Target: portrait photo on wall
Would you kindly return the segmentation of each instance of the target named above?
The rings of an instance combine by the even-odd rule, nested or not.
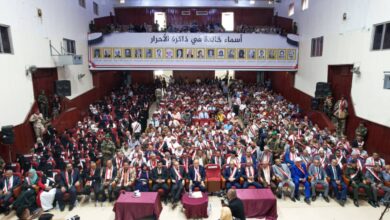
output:
[[[112,48],[106,48],[102,51],[104,51],[103,54],[104,58],[111,58],[112,56]]]
[[[275,49],[267,49],[267,59],[270,60],[275,60],[276,56],[275,55],[275,51],[276,53]]]
[[[131,58],[132,56],[132,52],[130,48],[126,48],[125,50],[124,48],[124,54],[125,58]]]
[[[181,48],[177,48],[176,51],[175,55],[176,59],[183,59],[184,57],[183,49]]]
[[[155,58],[158,59],[163,59],[163,53],[164,55],[163,50],[162,48],[156,48],[155,51]]]
[[[150,58],[148,59],[153,58],[153,49],[151,48],[146,48],[145,51],[145,58]]]
[[[221,59],[225,58],[225,49],[220,48],[218,49],[217,50],[217,58]]]
[[[194,49],[190,48],[187,48],[186,51],[186,58],[190,58],[188,59],[194,58]]]
[[[101,53],[99,48],[95,48],[94,51],[94,58],[100,58],[101,57]]]
[[[228,51],[227,54],[228,59],[235,59],[236,51],[236,50],[232,48],[227,50]]]
[[[266,50],[264,49],[258,49],[258,59],[263,60],[267,59],[266,58]]]
[[[166,54],[165,52],[165,58],[168,59],[172,59],[174,57],[174,53],[173,49],[169,48],[165,49]]]
[[[197,50],[196,54],[196,58],[199,59],[204,59],[205,57],[205,49],[197,49],[196,52]]]
[[[248,49],[247,54],[248,54],[247,57],[249,59],[256,59],[256,50],[254,49]]]
[[[122,49],[118,48],[115,48],[114,51],[114,58],[121,58],[122,56]]]
[[[238,58],[241,59],[245,59],[245,49],[238,49]]]
[[[210,59],[214,59],[215,57],[215,49],[207,49],[207,58]]]
[[[135,52],[134,55],[135,53],[135,58],[143,58],[143,49],[141,48],[135,48]]]
[[[294,49],[288,49],[287,52],[288,50],[288,55],[287,59],[290,60],[295,60],[296,58],[296,50]]]
[[[285,50],[284,49],[280,49],[279,51],[278,49],[278,60],[285,60],[286,59],[285,54]]]

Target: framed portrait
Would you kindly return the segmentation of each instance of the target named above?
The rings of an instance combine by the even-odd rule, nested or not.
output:
[[[287,59],[290,60],[296,60],[296,49],[287,49]]]
[[[176,48],[175,54],[175,58],[178,59],[183,59],[184,57],[184,52],[183,48]]]
[[[153,58],[153,49],[151,48],[145,48],[145,58],[149,59]]]
[[[112,48],[104,48],[103,51],[103,57],[106,58],[112,58]]]
[[[238,59],[245,59],[246,57],[246,50],[244,49],[238,49]]]
[[[162,48],[155,48],[155,54],[154,58],[159,59],[163,59],[164,57],[164,49]]]
[[[217,55],[216,53],[217,58],[222,59],[226,58],[225,57],[225,49],[221,48],[217,49]]]
[[[194,50],[196,50],[192,48],[188,48],[184,51],[186,51],[185,56],[187,59],[191,59],[194,58]]]
[[[94,48],[93,53],[93,57],[96,58],[100,58],[101,56],[101,52],[100,48]]]
[[[215,57],[215,49],[213,48],[208,48],[207,50],[206,48],[207,54],[207,59],[214,59]]]
[[[132,56],[132,52],[131,48],[125,48],[124,51],[124,57],[127,58],[131,58]]]
[[[200,49],[196,49],[196,58],[199,59],[204,59],[205,57],[205,49],[201,48]]]
[[[279,49],[278,51],[278,55],[277,59],[280,60],[285,60],[286,58],[286,50],[284,49]]]
[[[232,48],[228,49],[227,50],[227,58],[230,59],[235,59],[236,55],[236,49]]]
[[[267,49],[267,60],[275,60],[276,58],[276,56],[277,50],[273,49]]]
[[[258,49],[257,52],[258,50],[257,56],[259,60],[265,60],[266,58],[266,50],[264,49]]]
[[[173,59],[174,55],[174,50],[172,48],[169,48],[165,49],[165,58],[168,59]]]
[[[256,59],[256,50],[254,49],[247,49],[247,58],[250,59]]]
[[[135,48],[134,51],[134,57],[138,59],[143,58],[143,48]]]
[[[120,48],[114,48],[114,58],[122,58],[122,49]]]

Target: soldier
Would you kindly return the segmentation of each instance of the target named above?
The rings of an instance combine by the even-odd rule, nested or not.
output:
[[[345,131],[346,123],[346,119],[348,115],[348,103],[346,99],[345,99],[343,95],[340,100],[338,100],[334,106],[333,119],[337,132],[338,135],[343,135]]]
[[[364,122],[360,122],[358,127],[356,128],[355,132],[356,140],[358,136],[362,137],[363,140],[365,140],[367,136],[368,129],[365,127]]]
[[[102,149],[103,159],[102,163],[105,164],[105,162],[113,157],[115,153],[116,148],[115,145],[111,139],[111,138],[110,134],[106,134],[105,138],[102,143]]]
[[[328,95],[324,101],[324,104],[323,109],[324,113],[330,118],[332,118],[332,113],[333,101],[333,97],[329,95],[329,97]]]
[[[48,119],[49,116],[48,111],[48,107],[49,107],[48,103],[48,99],[45,94],[45,92],[46,91],[42,90],[40,95],[37,97],[37,101],[40,112],[42,113],[45,119]]]
[[[36,138],[42,138],[44,131],[45,133],[44,121],[45,123],[43,116],[38,109],[37,109],[34,114],[31,115],[29,120],[32,124],[33,122],[33,127],[35,134]]]

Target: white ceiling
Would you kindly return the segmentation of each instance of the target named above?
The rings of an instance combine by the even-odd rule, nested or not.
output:
[[[114,3],[114,7],[242,7],[265,8],[273,8],[274,6],[273,0],[255,0],[253,5],[250,0],[125,0],[124,4],[119,3],[121,0],[111,0],[115,2]]]

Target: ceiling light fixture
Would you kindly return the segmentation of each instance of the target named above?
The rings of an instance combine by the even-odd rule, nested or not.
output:
[[[255,0],[251,0],[248,2],[252,5],[255,4]]]

